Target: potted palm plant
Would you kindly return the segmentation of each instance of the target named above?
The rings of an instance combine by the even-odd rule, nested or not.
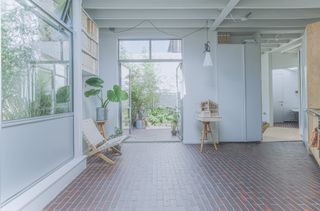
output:
[[[112,90],[107,90],[107,94],[105,98],[103,96],[103,91],[102,93],[103,85],[104,81],[100,78],[95,76],[90,78],[85,81],[85,83],[91,87],[91,89],[86,91],[85,93],[84,93],[86,97],[90,97],[94,96],[98,97],[101,106],[96,108],[96,120],[98,121],[102,121],[107,120],[108,114],[108,104],[111,102],[120,102],[128,99],[128,94],[126,91],[122,90],[120,86],[118,85],[114,85]]]

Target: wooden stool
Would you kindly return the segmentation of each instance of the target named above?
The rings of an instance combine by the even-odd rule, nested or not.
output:
[[[214,141],[213,135],[212,130],[210,123],[211,122],[200,121],[202,122],[201,139],[201,144],[200,151],[203,152],[203,150],[204,140],[208,140],[208,134],[210,133],[212,140]],[[214,149],[217,150],[218,148],[217,149],[217,144],[214,142]]]

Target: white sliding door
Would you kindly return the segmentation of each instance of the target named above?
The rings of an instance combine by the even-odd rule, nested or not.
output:
[[[225,142],[236,142],[261,141],[262,137],[261,127],[262,123],[262,119],[261,115],[262,111],[261,86],[261,72],[260,47],[255,44],[248,44],[244,45],[238,44],[222,44],[218,46],[217,52],[218,72],[218,96],[219,110],[222,120],[219,127],[220,141]]]
[[[227,142],[233,142],[244,141],[246,137],[245,130],[245,81],[244,58],[244,49],[243,45],[239,45],[233,44],[231,45],[226,44],[222,45],[218,45],[217,51],[218,53],[217,57],[218,65],[218,92],[219,112],[223,120],[219,123],[220,133],[220,141]]]

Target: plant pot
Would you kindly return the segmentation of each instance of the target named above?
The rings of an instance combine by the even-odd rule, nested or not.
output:
[[[177,134],[177,130],[171,130],[171,132],[172,136],[176,136]]]
[[[108,118],[108,109],[106,108],[101,107],[97,107],[96,110],[96,121],[106,121]]]
[[[145,128],[145,124],[144,120],[136,120],[136,124],[135,124],[137,129],[144,129]]]

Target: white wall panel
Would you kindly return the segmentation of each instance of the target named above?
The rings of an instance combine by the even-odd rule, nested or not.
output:
[[[246,141],[262,141],[262,134],[261,130],[262,126],[262,94],[261,87],[262,89],[261,82],[261,52],[259,44],[244,44],[245,54],[245,72],[246,78],[245,82],[246,86],[246,128],[247,126],[246,133]]]
[[[245,118],[245,80],[244,57],[244,46],[239,44],[224,44],[222,45],[218,45],[217,49],[218,71],[218,96],[219,110],[222,120],[219,127],[220,129],[220,142],[234,142],[245,141],[246,137]]]
[[[2,162],[1,181],[1,188],[2,202],[6,200],[36,182],[56,168],[73,158],[73,116],[45,121],[3,128],[2,127],[1,145],[5,150],[2,151],[1,158]]]

